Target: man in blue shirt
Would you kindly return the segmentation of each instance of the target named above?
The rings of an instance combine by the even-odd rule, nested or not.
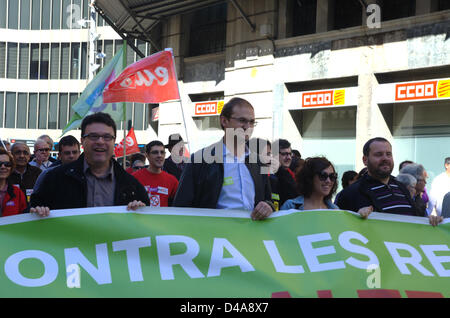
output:
[[[192,155],[191,162],[187,164],[181,177],[177,193],[174,199],[173,205],[183,207],[230,209],[238,209],[251,211],[251,217],[255,220],[260,220],[270,216],[274,209],[271,199],[271,192],[269,180],[267,175],[259,162],[252,162],[246,143],[249,139],[256,124],[253,106],[243,98],[234,98],[224,105],[220,117],[220,121],[222,128],[225,132],[223,139],[216,143],[207,147]]]

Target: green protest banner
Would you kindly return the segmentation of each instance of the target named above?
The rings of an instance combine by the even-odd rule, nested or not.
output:
[[[280,211],[264,221],[252,221],[246,211],[172,208],[142,208],[135,212],[126,211],[125,207],[104,207],[82,209],[51,211],[50,217],[44,219],[34,215],[20,215],[0,218],[0,297],[258,297],[450,297],[450,223],[448,219],[437,227],[432,227],[426,218],[412,217],[374,213],[366,220],[362,220],[358,215],[344,211]]]

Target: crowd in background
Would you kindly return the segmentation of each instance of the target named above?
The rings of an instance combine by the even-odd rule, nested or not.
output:
[[[430,189],[426,187],[427,172],[420,163],[405,161],[400,164],[398,177],[391,176],[394,165],[394,156],[390,142],[380,137],[369,139],[363,149],[363,162],[366,167],[359,172],[347,171],[341,176],[342,190],[336,194],[339,178],[332,162],[324,157],[314,157],[303,159],[299,151],[291,148],[289,140],[281,139],[271,142],[261,139],[251,139],[251,133],[256,122],[252,105],[244,99],[234,98],[225,104],[220,117],[220,122],[225,134],[223,139],[214,144],[199,151],[201,155],[209,154],[221,159],[215,162],[180,160],[183,156],[185,143],[179,134],[171,135],[166,145],[156,140],[146,145],[144,153],[130,155],[129,166],[124,170],[114,157],[113,152],[116,135],[116,125],[108,114],[97,113],[84,118],[81,129],[82,135],[80,142],[74,136],[64,136],[57,144],[58,158],[52,158],[53,140],[47,135],[40,136],[34,144],[33,155],[26,143],[18,142],[11,145],[5,141],[0,142],[0,209],[1,216],[30,212],[47,217],[51,210],[100,206],[127,205],[128,209],[135,210],[142,206],[163,207],[168,206],[249,210],[252,219],[261,220],[280,210],[295,209],[299,210],[338,209],[354,211],[366,219],[372,211],[429,218],[431,224],[436,225],[450,215],[450,157],[443,159],[444,171],[436,177]],[[257,153],[258,159],[255,163],[248,159],[251,153]],[[268,173],[260,173],[263,166],[270,167]],[[245,131],[242,136],[232,135],[237,131]],[[170,154],[166,159],[166,148]],[[80,144],[85,151],[80,152]]]

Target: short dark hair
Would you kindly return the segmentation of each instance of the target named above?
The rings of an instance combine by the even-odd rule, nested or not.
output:
[[[224,117],[228,119],[230,119],[233,113],[235,105],[236,106],[249,107],[253,109],[254,109],[250,102],[242,98],[236,97],[235,97],[226,103],[225,103],[220,114],[220,117]],[[221,128],[223,129],[224,128],[221,123]]]
[[[272,148],[277,149],[278,146],[278,151],[280,151],[282,149],[286,149],[291,147],[291,143],[288,140],[284,139],[279,139],[273,142],[274,146],[274,147]]]
[[[296,176],[297,184],[297,188],[300,194],[307,198],[311,197],[313,190],[313,182],[314,176],[321,172],[325,169],[331,166],[335,172],[336,171],[333,165],[329,160],[324,157],[314,157],[306,159],[302,168],[298,172]],[[337,179],[330,192],[324,199],[329,201],[336,191],[338,183]]]
[[[412,164],[415,162],[408,160],[406,160],[402,162],[399,164],[399,171],[403,169],[402,168],[405,166],[403,165]]]
[[[301,155],[299,151],[294,149],[293,151],[292,149],[292,154],[298,157],[299,158],[301,158]]]
[[[101,112],[97,112],[87,116],[83,120],[81,124],[81,136],[85,135],[85,130],[88,125],[95,123],[102,123],[108,126],[113,128],[114,134],[115,137],[116,135],[117,129],[114,121],[110,115],[106,113]]]
[[[149,142],[146,146],[145,150],[148,155],[150,152],[152,147],[156,146],[160,146],[164,147],[164,145],[161,141],[157,140],[152,140],[154,141]]]
[[[62,137],[58,143],[58,152],[61,152],[63,146],[72,146],[77,145],[79,149],[80,145],[79,141],[74,137],[75,136],[70,135]]]
[[[366,142],[363,148],[363,155],[367,157],[369,155],[370,151],[370,145],[374,142],[386,142],[390,144],[390,142],[386,139],[382,137],[376,137],[371,139]]]
[[[445,158],[444,165],[446,164],[450,164],[450,157],[446,157],[448,158]]]
[[[351,170],[344,172],[344,173],[341,180],[342,182],[342,187],[345,188],[348,186],[349,186],[349,182],[355,178],[355,176],[358,176],[358,173],[356,171]]]

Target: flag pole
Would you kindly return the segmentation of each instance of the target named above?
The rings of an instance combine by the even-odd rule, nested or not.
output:
[[[123,141],[123,169],[126,169],[126,135],[127,119],[127,115],[126,104],[127,103],[123,102],[124,121],[123,122],[123,136],[124,134]],[[124,38],[123,43],[123,69],[125,69],[127,65],[127,42]]]
[[[185,117],[183,105],[178,83],[178,79],[177,74],[175,61],[174,57],[173,50],[172,48],[167,48],[164,50],[169,51],[172,53],[172,56],[174,68],[175,77],[177,86],[178,93],[180,97],[180,105],[183,119],[184,129],[185,127],[186,140],[189,153],[191,152],[190,147],[189,139],[188,134]]]

